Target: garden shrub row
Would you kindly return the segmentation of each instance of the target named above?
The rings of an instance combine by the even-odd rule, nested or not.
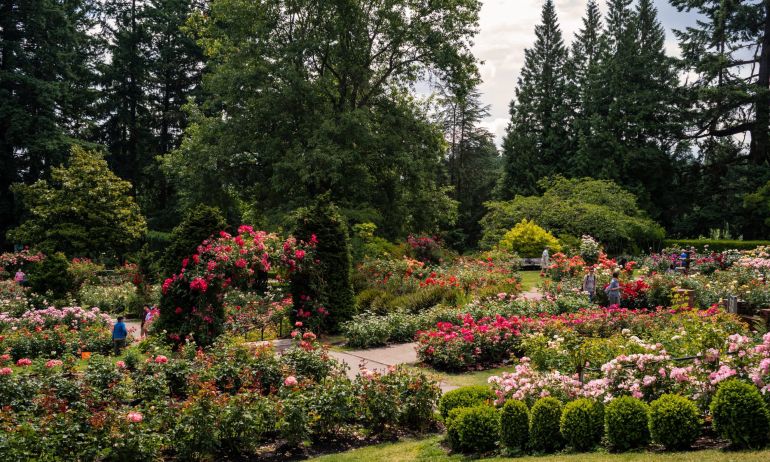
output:
[[[574,451],[588,451],[603,443],[612,451],[621,452],[644,447],[653,441],[668,450],[681,450],[689,448],[701,434],[703,422],[701,412],[693,401],[680,395],[665,394],[648,404],[637,398],[622,396],[614,399],[605,405],[592,399],[580,398],[564,405],[555,397],[541,397],[529,409],[524,402],[512,399],[506,402],[497,410],[481,387],[464,387],[446,394],[438,404],[447,429],[447,440],[454,451],[469,453],[488,453],[501,447],[508,453],[551,453],[568,447]],[[770,440],[770,414],[756,387],[737,380],[729,380],[721,384],[711,404],[713,427],[720,436],[730,441],[734,448],[762,449]]]

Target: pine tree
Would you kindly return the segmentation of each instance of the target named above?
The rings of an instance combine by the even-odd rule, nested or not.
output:
[[[599,62],[603,47],[601,14],[596,0],[589,0],[583,20],[583,25],[576,35],[571,47],[570,55],[567,61],[566,70],[568,78],[566,93],[570,114],[570,153],[572,153],[566,172],[574,176],[589,176],[594,173],[591,160],[578,155],[580,142],[589,136],[590,122],[600,110],[594,103],[594,96],[601,83],[598,77]]]
[[[93,39],[88,34],[96,14],[96,2],[89,0],[74,0],[66,2],[47,0],[7,0],[0,3],[0,244],[4,243],[5,231],[16,222],[14,199],[9,186],[17,182],[31,183],[47,175],[51,167],[65,160],[72,139],[85,134],[88,130],[90,110],[93,105],[94,59],[100,54]]]
[[[543,6],[540,24],[535,27],[536,42],[532,48],[525,50],[525,63],[518,81],[514,100],[510,106],[511,120],[503,143],[504,171],[498,189],[498,195],[503,198],[510,198],[516,195],[535,192],[537,179],[561,171],[565,162],[565,154],[569,146],[564,121],[567,115],[565,65],[567,54],[552,0],[546,0]]]
[[[148,11],[147,4],[142,0],[110,0],[104,5],[108,19],[104,25],[110,60],[102,67],[102,113],[103,123],[100,141],[107,146],[110,162],[114,170],[119,176],[132,182],[135,192],[143,169],[157,153],[157,143],[151,130],[152,126],[151,110],[149,100],[149,63],[151,42],[146,20]]]
[[[687,136],[700,139],[707,137],[728,138],[748,133],[752,136],[748,148],[749,161],[755,166],[770,161],[770,2],[763,0],[670,0],[681,11],[696,11],[701,19],[695,26],[676,32],[682,51],[683,62],[698,76],[688,87],[692,98],[691,129]]]
[[[446,90],[440,102],[439,121],[443,127],[448,147],[446,162],[449,179],[448,183],[453,187],[452,197],[459,202],[457,229],[447,240],[460,249],[475,246],[480,236],[481,229],[478,222],[484,212],[483,203],[491,198],[491,193],[499,175],[499,156],[491,133],[479,125],[482,119],[489,115],[489,106],[482,105],[480,92],[474,87],[470,91],[459,89]]]

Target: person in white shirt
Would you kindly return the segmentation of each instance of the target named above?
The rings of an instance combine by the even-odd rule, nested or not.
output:
[[[549,248],[547,247],[546,246],[542,254],[541,261],[541,266],[542,270],[546,270],[550,264],[550,261]]]

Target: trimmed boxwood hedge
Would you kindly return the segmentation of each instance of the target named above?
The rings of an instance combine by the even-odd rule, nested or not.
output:
[[[753,386],[736,379],[732,379],[721,383],[710,406],[714,429],[723,437],[730,440],[734,446],[753,449],[764,448],[770,438],[770,418],[764,402],[758,390]]]
[[[445,420],[449,415],[450,411],[457,408],[467,407],[471,407],[483,404],[487,404],[491,405],[497,397],[493,391],[487,386],[479,385],[467,386],[446,392],[441,398],[438,407],[441,415]]]

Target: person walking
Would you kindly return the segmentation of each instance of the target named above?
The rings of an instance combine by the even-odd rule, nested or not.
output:
[[[620,292],[619,273],[620,272],[616,271],[612,273],[612,278],[609,285],[607,286],[606,291],[609,301],[609,306],[618,305],[620,304]]]
[[[586,274],[583,280],[582,291],[588,294],[590,302],[593,303],[595,297],[596,289],[596,280],[595,271],[594,267],[590,267],[588,274]]]
[[[126,340],[128,332],[122,316],[119,316],[114,326],[113,325],[112,337],[115,355],[118,356],[121,354],[121,350],[126,347]]]
[[[151,309],[149,305],[145,304],[143,309],[143,313],[140,325],[140,338],[145,338],[147,331],[147,327],[152,317],[152,313]]]

